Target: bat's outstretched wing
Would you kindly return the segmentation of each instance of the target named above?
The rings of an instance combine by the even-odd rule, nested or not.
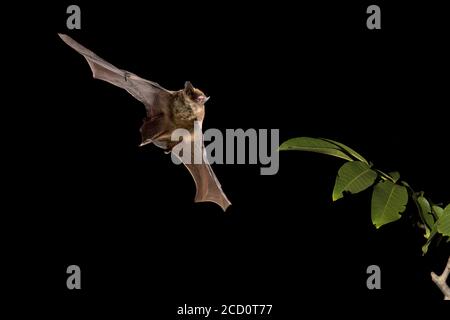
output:
[[[201,144],[201,150],[197,150],[200,148],[195,143],[191,143],[191,156],[190,161],[184,161],[186,160],[174,153],[186,167],[191,174],[195,182],[196,188],[195,202],[213,202],[217,204],[225,211],[231,204],[222,189],[220,184],[211,167],[205,155],[205,149],[203,144]],[[193,161],[195,152],[198,152],[203,155],[202,159],[202,163],[197,164]]]
[[[101,58],[94,53],[78,43],[67,35],[59,34],[63,41],[79,53],[85,57],[93,73],[94,78],[103,80],[126,90],[134,97],[146,105],[147,114],[147,118],[141,128],[142,140],[142,145],[152,142],[161,148],[171,150],[175,143],[170,140],[170,134],[176,128],[172,120],[171,108],[170,107],[175,92],[167,90],[156,83],[142,78],[134,74],[124,70],[119,69]],[[223,192],[219,183],[210,165],[205,158],[204,163],[198,164],[188,163],[184,163],[194,179],[197,189],[195,198],[195,202],[210,201],[220,205],[224,211],[231,204]],[[200,152],[204,152],[203,144]],[[193,155],[195,149],[191,148]]]
[[[64,34],[58,34],[65,43],[85,57],[93,73],[94,78],[106,81],[110,83],[126,90],[134,97],[143,103],[146,107],[148,116],[151,117],[156,115],[165,114],[171,110],[166,110],[165,106],[167,106],[172,98],[173,92],[166,89],[154,82],[142,78],[134,74],[116,67],[101,58],[94,53],[77,42],[70,37]]]

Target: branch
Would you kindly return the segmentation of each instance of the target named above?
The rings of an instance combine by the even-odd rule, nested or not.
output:
[[[434,283],[437,285],[444,295],[444,300],[450,300],[450,288],[447,284],[446,282],[448,277],[450,273],[450,256],[449,258],[446,267],[443,272],[440,276],[437,275],[433,272],[431,272],[431,276]]]

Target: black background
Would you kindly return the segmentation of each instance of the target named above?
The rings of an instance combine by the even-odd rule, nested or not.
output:
[[[398,170],[415,189],[424,190],[436,203],[449,201],[448,138],[448,77],[449,71],[448,26],[444,8],[427,2],[390,4],[381,2],[382,30],[366,30],[367,3],[343,3],[292,4],[280,1],[261,4],[187,2],[97,4],[80,1],[82,30],[68,31],[65,26],[69,1],[53,5],[35,4],[11,9],[6,38],[12,41],[5,60],[6,78],[12,84],[10,108],[14,117],[3,125],[5,141],[11,151],[4,157],[14,169],[4,197],[13,204],[5,212],[7,231],[12,231],[6,247],[14,256],[5,263],[15,271],[11,277],[18,294],[46,299],[42,307],[62,306],[66,311],[81,312],[91,306],[100,314],[133,313],[174,319],[178,305],[273,304],[273,316],[302,314],[314,302],[335,304],[346,313],[362,302],[374,307],[387,302],[440,301],[443,296],[430,280],[430,271],[442,272],[449,252],[448,246],[432,247],[426,257],[420,255],[424,239],[406,218],[375,231],[370,220],[370,191],[331,203],[331,193],[336,173],[343,161],[325,156],[305,153],[281,153],[279,174],[261,177],[258,165],[214,165],[214,170],[233,205],[224,213],[213,203],[193,203],[195,185],[186,168],[173,165],[169,157],[152,145],[140,148],[139,126],[145,114],[144,107],[126,92],[93,78],[86,61],[61,41],[56,32],[66,33],[111,63],[174,90],[181,88],[187,79],[210,96],[204,128],[280,128],[280,142],[296,136],[329,137],[353,147],[385,171]],[[366,268],[373,263],[382,267],[382,291],[369,291],[366,287]],[[75,263],[82,269],[82,291],[66,290],[66,268]],[[415,213],[409,204],[406,215]]]

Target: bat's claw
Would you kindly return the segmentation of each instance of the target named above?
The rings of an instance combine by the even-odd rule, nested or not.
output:
[[[141,147],[142,147],[153,142],[151,139],[148,139],[144,141],[138,146]]]

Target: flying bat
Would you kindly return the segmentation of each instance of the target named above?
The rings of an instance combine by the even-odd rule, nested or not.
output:
[[[92,71],[94,78],[106,81],[129,92],[132,96],[143,103],[146,109],[146,116],[140,129],[142,140],[141,146],[152,143],[169,153],[181,141],[171,141],[172,133],[177,129],[185,129],[189,134],[189,138],[191,157],[182,157],[178,154],[173,153],[184,164],[191,174],[195,182],[196,188],[195,202],[209,201],[218,204],[225,211],[231,203],[222,190],[219,182],[205,156],[203,156],[200,163],[196,161],[186,161],[186,159],[193,159],[196,151],[205,154],[203,139],[203,134],[194,134],[196,126],[201,126],[205,115],[205,104],[209,98],[200,90],[194,87],[190,82],[186,82],[183,89],[176,91],[168,90],[156,83],[142,78],[130,72],[117,68],[78,43],[67,35],[59,34],[62,40],[86,59]]]

